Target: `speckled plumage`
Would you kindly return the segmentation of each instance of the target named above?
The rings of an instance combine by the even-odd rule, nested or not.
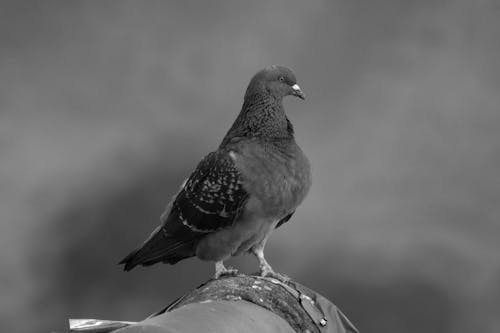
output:
[[[305,99],[296,82],[295,76],[290,69],[280,66],[271,66],[257,73],[249,82],[241,112],[215,152],[208,154],[200,163],[178,192],[161,217],[162,224],[158,227],[139,249],[134,251],[121,262],[127,271],[138,265],[149,265],[158,262],[174,263],[191,256],[216,262],[216,278],[227,271],[221,262],[231,256],[250,251],[258,257],[262,275],[275,274],[263,255],[264,246],[272,230],[289,220],[308,192],[311,182],[309,162],[295,141],[293,127],[284,111],[282,100],[285,95],[293,95]]]
[[[172,204],[179,210],[179,217],[182,223],[190,228],[194,231],[207,232],[213,232],[226,227],[230,227],[237,216],[248,196],[243,187],[240,173],[227,153],[222,150],[211,153],[204,158],[179,192]],[[167,210],[162,219],[165,223],[168,219],[169,213]]]

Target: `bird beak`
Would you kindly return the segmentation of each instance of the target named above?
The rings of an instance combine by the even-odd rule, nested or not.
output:
[[[305,100],[305,95],[302,91],[298,84],[294,84],[292,87],[293,91],[292,90],[292,95],[296,96],[302,99],[303,100]]]

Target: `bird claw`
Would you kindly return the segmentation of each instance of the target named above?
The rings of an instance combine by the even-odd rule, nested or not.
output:
[[[234,268],[230,267],[224,267],[223,269],[217,270],[216,271],[214,277],[214,279],[218,279],[223,276],[234,276],[238,275],[238,270]]]
[[[262,268],[261,266],[260,276],[264,277],[268,277],[276,279],[284,283],[287,283],[292,279],[286,275],[275,272],[270,266],[263,266]]]
[[[263,275],[260,276],[269,277],[278,280],[284,283],[287,283],[291,281],[292,279],[288,276],[287,275],[274,272]]]

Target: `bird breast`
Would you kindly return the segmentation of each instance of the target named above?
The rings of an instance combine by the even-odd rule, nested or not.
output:
[[[237,168],[242,172],[243,185],[247,192],[262,203],[262,211],[266,217],[280,218],[290,213],[302,202],[310,188],[311,182],[310,166],[308,160],[293,139],[284,141],[247,143],[231,153]]]

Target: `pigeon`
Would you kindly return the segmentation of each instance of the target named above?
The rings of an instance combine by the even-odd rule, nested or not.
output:
[[[305,100],[305,95],[297,83],[294,72],[285,66],[273,65],[255,73],[248,86],[240,113],[216,150],[204,157],[173,198],[160,218],[161,223],[141,246],[132,252],[120,262],[126,272],[138,265],[147,266],[160,262],[174,264],[184,259],[196,256],[201,260],[215,262],[215,278],[228,274],[238,273],[235,269],[225,267],[223,262],[232,256],[251,253],[258,259],[261,276],[275,277],[279,278],[284,276],[275,272],[264,256],[264,248],[272,231],[288,221],[306,196],[311,186],[311,174],[309,161],[295,141],[294,128],[284,111],[283,98],[289,95]]]

